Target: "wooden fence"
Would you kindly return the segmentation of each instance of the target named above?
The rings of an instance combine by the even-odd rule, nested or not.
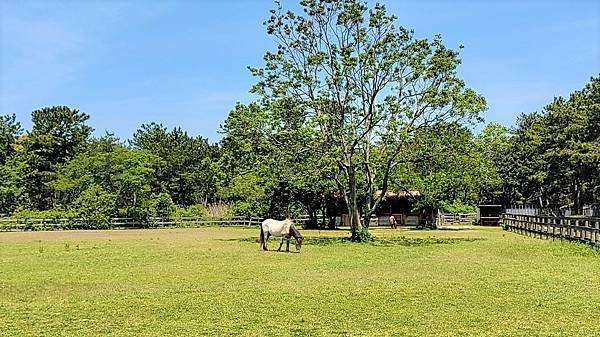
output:
[[[600,218],[559,217],[536,215],[535,216],[518,214],[504,213],[502,216],[502,225],[504,229],[518,233],[536,237],[557,239],[575,241],[597,245],[600,241]]]
[[[166,218],[152,218],[147,221],[142,222],[131,218],[113,218],[108,221],[95,220],[89,219],[26,219],[0,218],[0,231],[53,230],[86,229],[124,229],[147,228],[176,227],[224,226],[251,226],[260,224],[263,219],[256,217],[249,217],[233,216],[235,217],[221,218],[185,217],[164,219]]]
[[[151,228],[178,227],[224,226],[257,226],[265,219],[257,217],[234,216],[225,218],[184,217],[170,218],[151,218],[146,221],[141,221],[130,218],[114,218],[107,220],[99,220],[75,218],[73,219],[61,218],[39,219],[26,218],[21,219],[11,218],[0,218],[0,232],[5,231],[75,230],[90,229],[128,229]],[[309,215],[304,215],[291,219],[299,226],[305,226],[310,220]],[[341,228],[349,226],[344,220],[343,216],[336,217],[335,228]],[[378,226],[377,217],[372,216],[370,220],[370,226]]]
[[[437,227],[440,227],[452,225],[474,225],[476,220],[476,213],[468,213],[464,214],[460,213],[455,214],[445,213],[439,212],[436,219],[436,223]]]

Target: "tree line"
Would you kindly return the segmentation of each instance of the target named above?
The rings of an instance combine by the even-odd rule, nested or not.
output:
[[[334,177],[336,152],[326,152],[303,128],[280,124],[279,116],[289,116],[286,111],[270,110],[257,103],[247,105],[237,104],[221,127],[225,137],[213,145],[205,138],[191,136],[179,127],[170,130],[157,123],[142,125],[129,140],[122,141],[111,134],[94,138],[87,114],[64,106],[44,108],[32,112],[33,129],[24,131],[14,115],[0,116],[0,214],[12,215],[79,217],[98,221],[120,216],[146,220],[151,216],[206,215],[208,206],[215,203],[227,204],[229,214],[279,217],[309,213],[311,226],[330,226],[333,216],[347,211]],[[445,123],[423,129],[408,141],[402,160],[390,173],[389,191],[420,191],[418,206],[455,212],[468,212],[478,203],[529,204],[553,208],[568,207],[580,215],[583,205],[597,204],[600,194],[600,77],[596,77],[584,88],[571,94],[569,98],[556,98],[541,111],[522,115],[512,129],[491,122],[477,135],[467,127],[456,123]],[[363,203],[369,191],[367,185],[359,185],[357,198]],[[373,146],[374,153],[382,149]]]
[[[33,212],[54,212],[80,218],[105,219],[116,216],[140,219],[178,214],[206,214],[208,205],[225,204],[228,214],[279,217],[308,213],[310,226],[329,226],[338,213],[349,214],[353,240],[369,240],[368,222],[363,221],[379,211],[387,191],[420,193],[415,206],[429,211],[440,208],[451,212],[470,211],[477,203],[525,203],[557,208],[570,207],[580,214],[583,205],[597,203],[599,194],[600,143],[598,77],[567,98],[557,98],[541,111],[522,115],[512,129],[492,122],[476,134],[472,129],[482,121],[487,102],[458,76],[459,51],[445,46],[440,36],[429,39],[416,38],[413,31],[396,25],[396,18],[381,5],[371,7],[360,1],[303,0],[301,14],[285,10],[278,1],[265,25],[268,34],[276,41],[276,50],[265,53],[263,66],[249,68],[258,81],[251,90],[259,98],[251,104],[236,104],[222,126],[223,140],[211,145],[206,138],[190,136],[180,128],[169,130],[156,123],[141,126],[129,140],[122,141],[110,134],[93,139],[88,115],[70,107],[50,107],[32,112],[33,128],[25,132],[12,114],[0,118],[2,144],[0,162],[0,213],[21,215]]]
[[[47,217],[82,218],[106,224],[112,217],[127,217],[146,222],[150,217],[171,216],[176,210],[183,214],[200,215],[207,210],[197,205],[206,205],[216,201],[216,183],[213,165],[218,155],[218,145],[209,144],[206,138],[190,136],[179,127],[169,131],[161,125],[153,123],[141,126],[130,140],[123,142],[110,133],[96,139],[92,137],[93,128],[87,124],[90,115],[65,106],[55,106],[32,111],[33,128],[25,133],[13,114],[0,117],[0,131],[3,141],[0,156],[0,213],[7,215]]]

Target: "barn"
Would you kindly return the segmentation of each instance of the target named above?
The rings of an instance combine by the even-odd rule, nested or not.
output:
[[[388,191],[376,210],[374,215],[371,219],[370,226],[389,226],[389,218],[392,214],[396,219],[399,226],[425,226],[428,222],[433,224],[433,212],[424,207],[416,208],[415,205],[421,196],[421,192],[413,190],[414,191],[401,191],[403,192]],[[328,208],[330,212],[328,216],[335,222],[335,228],[341,226],[349,226],[349,217],[347,213],[343,199],[338,198]],[[376,198],[381,195],[381,191],[375,193]]]
[[[477,209],[476,222],[482,226],[499,226],[501,218],[502,210],[502,205],[482,204],[484,205],[479,205]]]
[[[416,208],[415,204],[422,195],[419,191],[414,190],[412,191],[405,191],[399,192],[389,191],[385,193],[385,196],[378,208],[376,212],[378,226],[389,226],[389,218],[392,214],[396,219],[399,226],[424,226],[431,217],[432,219],[432,212],[427,210],[426,208]],[[382,191],[377,191],[376,196],[380,195]]]

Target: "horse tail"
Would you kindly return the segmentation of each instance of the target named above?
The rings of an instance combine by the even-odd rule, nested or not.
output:
[[[264,246],[264,230],[262,224],[260,224],[260,233],[259,238],[260,248],[263,248]]]

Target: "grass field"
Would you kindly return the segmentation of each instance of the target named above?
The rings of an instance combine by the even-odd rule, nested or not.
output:
[[[343,236],[344,232],[302,231],[309,239],[300,254],[260,252],[256,243],[257,229],[239,228],[200,228],[151,230],[0,233],[0,336],[399,336],[600,336],[600,253],[595,249],[575,244],[529,238],[493,228],[458,231],[416,231],[380,229],[371,231],[381,240],[373,244],[355,244],[322,237]],[[277,249],[276,240],[271,240],[269,249]]]

